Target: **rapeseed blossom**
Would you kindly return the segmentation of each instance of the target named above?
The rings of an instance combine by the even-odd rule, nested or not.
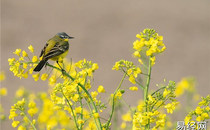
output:
[[[196,107],[195,110],[194,110],[190,112],[189,113],[185,118],[185,124],[188,124],[190,122],[195,121],[195,120],[199,122],[201,121],[205,121],[209,119],[210,119],[210,106],[209,108],[210,102],[210,95],[209,95],[205,97],[202,97],[202,101],[201,101],[197,104],[200,105]]]
[[[159,54],[157,53],[162,53],[166,48],[164,44],[163,43],[163,37],[158,35],[155,30],[151,29],[145,29],[144,31],[139,34],[138,34],[135,36],[139,39],[133,42],[133,47],[134,51],[133,55],[139,59],[140,59],[140,62],[142,62],[141,55],[145,55],[150,57],[151,63],[151,65],[154,65],[155,63],[155,55]]]
[[[29,128],[38,129],[78,129],[93,130],[97,129],[104,130],[110,129],[111,125],[111,121],[117,110],[121,110],[124,103],[124,97],[128,89],[132,91],[143,90],[143,99],[135,106],[126,105],[129,107],[129,111],[124,114],[121,114],[122,122],[120,127],[123,129],[134,129],[132,130],[149,129],[156,130],[172,125],[165,113],[172,114],[175,110],[178,104],[176,97],[182,95],[186,90],[190,92],[195,91],[193,81],[194,80],[184,79],[176,85],[174,81],[169,81],[169,83],[158,86],[157,90],[153,91],[149,90],[152,66],[155,64],[157,55],[165,51],[166,47],[163,43],[163,37],[158,35],[156,31],[152,29],[145,29],[144,31],[136,35],[137,40],[133,42],[133,56],[137,59],[137,63],[126,60],[121,60],[116,62],[112,69],[123,72],[123,77],[113,94],[111,94],[111,107],[110,118],[103,120],[102,113],[107,106],[99,99],[101,98],[100,93],[105,93],[105,87],[99,85],[96,89],[94,86],[94,72],[99,68],[98,64],[85,59],[74,62],[63,59],[58,60],[59,64],[46,64],[46,69],[38,73],[33,72],[33,69],[42,58],[38,58],[34,53],[34,49],[31,44],[28,48],[29,54],[26,50],[16,49],[13,53],[19,58],[9,58],[10,71],[12,71],[14,75],[20,78],[27,78],[31,75],[34,81],[48,81],[49,87],[50,85],[48,92],[38,93],[39,94],[29,93],[23,88],[17,89],[15,96],[17,102],[11,107],[10,112],[9,119],[13,121],[12,126],[16,127],[20,130],[24,130]],[[202,121],[209,119],[209,97],[206,97],[200,102],[198,107],[185,118],[185,122],[193,120]],[[128,88],[121,88],[129,85],[124,86],[123,82],[127,80],[133,85]],[[3,87],[0,91],[0,95],[6,95],[6,91]],[[4,76],[0,75],[0,80],[4,79]]]

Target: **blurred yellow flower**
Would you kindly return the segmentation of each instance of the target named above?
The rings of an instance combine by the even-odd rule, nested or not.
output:
[[[38,81],[39,79],[40,73],[38,73],[31,76],[34,78],[34,81]]]
[[[42,73],[41,80],[45,81],[48,77],[48,74],[44,73],[43,75]]]
[[[125,129],[126,127],[126,123],[124,122],[122,122],[120,127],[122,128],[120,129]]]
[[[34,51],[34,49],[32,45],[31,44],[28,48],[31,53],[35,52]]]
[[[136,83],[135,79],[133,75],[132,74],[129,78],[129,80],[132,84],[136,84]]]
[[[100,118],[99,113],[93,113],[93,117],[95,118],[99,118],[99,116]]]
[[[138,89],[138,87],[134,86],[133,87],[129,87],[129,90],[133,91],[137,91]]]
[[[13,120],[12,125],[14,128],[17,127],[20,122],[21,121],[14,121]]]
[[[0,73],[0,82],[6,79],[5,73],[2,71]]]
[[[132,121],[132,118],[130,113],[129,112],[123,115],[122,116],[122,120],[128,122]]]
[[[18,56],[20,56],[21,50],[22,49],[16,49],[15,52],[12,52]]]
[[[101,85],[99,85],[98,88],[98,92],[101,93],[105,93],[105,90],[103,86]]]
[[[29,55],[26,53],[27,52],[23,50],[22,52],[22,56],[25,57],[27,57]]]
[[[0,88],[0,96],[6,96],[7,94],[7,88]]]

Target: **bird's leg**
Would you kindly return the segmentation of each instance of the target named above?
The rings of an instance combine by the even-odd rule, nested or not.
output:
[[[47,67],[47,65],[49,65],[48,61],[47,63],[46,61],[45,67]]]
[[[62,71],[62,73],[66,71],[60,66],[60,65],[58,61],[56,61],[56,62],[59,66]]]

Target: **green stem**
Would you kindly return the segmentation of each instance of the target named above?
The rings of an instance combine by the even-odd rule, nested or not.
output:
[[[106,129],[108,129],[110,123],[115,109],[115,104],[114,99],[115,101],[115,96],[117,92],[120,88],[126,76],[126,73],[124,73],[123,77],[118,86],[114,93],[112,99],[113,97],[112,102],[112,108],[110,116],[108,121],[107,122]]]
[[[82,88],[89,98],[92,105],[96,113],[98,113],[97,107],[96,106],[91,95],[90,94],[86,89],[85,86],[84,86],[80,83],[77,84]],[[61,70],[61,69],[52,65],[48,64],[47,63],[48,66],[60,71],[62,71],[62,73],[72,80],[73,81],[75,81],[75,79],[67,73],[66,72]],[[99,126],[100,124],[100,129],[102,129],[102,125],[100,119],[99,118],[97,119]]]
[[[144,96],[145,108],[145,112],[149,111],[148,110],[147,106],[148,107],[147,101],[148,95],[149,86],[151,77],[151,61],[149,56],[148,70],[148,75],[145,89],[144,90]],[[150,124],[148,123],[149,124],[144,127],[147,129],[151,128],[150,127]]]
[[[76,115],[75,115],[72,107],[69,101],[63,92],[63,90],[61,90],[62,92],[62,94],[66,100],[68,105],[69,105],[70,108],[74,119],[75,124],[77,129],[80,130],[78,125]]]
[[[35,126],[32,122],[27,116],[24,111],[20,110],[24,115],[27,119],[33,128],[35,130],[37,130]]]
[[[80,117],[82,121],[83,119],[83,106],[82,102],[81,93],[79,92],[79,88],[77,86],[77,91],[79,95],[79,100],[81,108],[81,114]],[[84,124],[80,124],[80,128],[82,129],[82,125]]]
[[[94,116],[93,116],[93,112],[89,103],[87,103],[88,107],[90,109],[91,112],[91,114],[93,118],[96,126],[98,130],[99,129],[99,127]],[[88,100],[88,99],[87,99]],[[87,102],[88,102],[88,101]]]
[[[147,113],[147,104],[146,100],[147,102],[148,93],[149,87],[151,76],[151,61],[149,56],[148,72],[148,75],[145,89],[144,90],[144,100],[146,103],[146,107],[145,111],[146,110]]]

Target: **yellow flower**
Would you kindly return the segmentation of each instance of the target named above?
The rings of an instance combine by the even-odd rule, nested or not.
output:
[[[38,61],[38,60],[37,56],[33,56],[32,61],[33,63],[34,61],[34,63]]]
[[[149,116],[146,116],[142,115],[138,118],[140,118],[139,123],[140,121],[141,125],[145,126],[146,125],[149,123]]]
[[[129,122],[132,121],[132,118],[130,113],[129,112],[123,115],[122,116],[122,120],[125,121]]]
[[[122,122],[121,127],[120,125],[121,129],[125,129],[126,127],[126,123],[124,122]]]
[[[90,121],[92,122],[89,122],[88,127],[86,130],[96,130],[96,126],[94,122]]]
[[[25,102],[25,101],[24,97],[22,100],[17,101],[16,105],[17,103],[17,106],[24,106]]]
[[[210,111],[210,107],[208,105],[205,109],[206,111]]]
[[[166,118],[165,120],[166,114],[162,114],[158,116],[158,120],[156,122],[156,126],[160,127],[164,127],[165,125]]]
[[[24,88],[22,87],[20,88],[16,91],[15,97],[19,98],[23,96],[25,92]]]
[[[202,113],[202,109],[199,107],[198,106],[195,110],[196,114],[200,115]]]
[[[23,50],[22,52],[22,56],[25,57],[27,57],[29,55],[26,53],[27,52]]]
[[[189,121],[193,118],[190,116],[186,116],[184,122],[185,120],[185,125],[189,123]]]
[[[122,94],[120,90],[118,90],[115,96],[119,98],[119,100],[122,96]]]
[[[36,107],[36,103],[34,101],[30,101],[28,105],[29,110],[28,111],[29,115],[32,117],[38,112],[38,108]]]
[[[10,112],[9,119],[15,120],[13,119],[19,115],[14,111],[17,109],[10,109]]]
[[[168,121],[166,123],[167,127],[171,128],[173,126],[172,122]]]
[[[202,117],[200,116],[199,116],[195,119],[199,122],[202,121]]]
[[[141,41],[137,40],[133,42],[133,49],[140,51],[141,51],[142,47],[145,45],[142,39]]]
[[[26,128],[21,125],[18,127],[18,130],[26,130]]]
[[[50,85],[54,85],[55,84],[57,80],[56,81],[56,77],[57,76],[53,75],[49,78],[49,83]]]
[[[29,66],[25,63],[23,63],[23,68],[26,69],[27,69],[27,66]]]
[[[38,73],[31,76],[34,78],[34,81],[38,81],[39,79],[40,73]]]
[[[93,77],[93,72],[92,68],[88,69],[87,70],[88,76]]]
[[[21,50],[22,49],[15,49],[17,50],[14,52],[12,52],[18,56],[20,56]]]
[[[41,80],[45,81],[48,77],[48,74],[44,73],[43,75],[42,73]]]
[[[30,108],[28,111],[29,115],[32,117],[38,112],[38,108],[34,107],[35,108]]]
[[[8,59],[9,65],[13,65],[15,61],[15,58],[10,58]]]
[[[29,74],[32,74],[34,69],[35,68],[30,68],[29,70]]]
[[[149,104],[155,101],[155,98],[150,95],[148,95],[149,103]]]
[[[177,97],[181,96],[184,92],[186,90],[190,92],[193,92],[194,91],[195,81],[194,79],[189,77],[190,78],[183,78],[178,84],[177,82],[175,93]]]
[[[138,62],[141,64],[143,64],[143,61],[140,59],[138,59]]]
[[[133,91],[137,91],[138,89],[138,87],[135,86],[128,88]]]
[[[92,70],[97,70],[99,67],[97,63],[93,63],[92,68]]]
[[[165,89],[163,93],[163,96],[164,98],[172,91]]]
[[[100,118],[99,113],[93,113],[93,117],[95,118],[99,118],[99,116]]]
[[[209,114],[205,112],[206,113],[203,113],[201,114],[202,120],[209,119]]]
[[[34,49],[32,45],[31,44],[28,48],[31,53],[35,52],[34,51]]]
[[[79,100],[79,94],[75,94],[72,98],[73,101],[76,102]]]
[[[18,121],[14,121],[13,120],[12,125],[14,128],[17,127],[20,122]]]
[[[5,73],[2,71],[0,73],[0,81],[2,81],[6,79]]]
[[[101,93],[105,93],[105,90],[103,86],[101,84],[98,88],[98,92]]]
[[[97,98],[95,97],[99,94],[95,91],[93,92],[91,92],[92,99],[93,98]]]
[[[129,81],[134,84],[136,84],[136,83],[135,79],[133,75],[132,74],[129,78]]]
[[[136,69],[133,73],[133,74],[135,78],[139,75],[138,74],[142,73],[141,69],[140,68],[136,68]]]
[[[81,113],[82,109],[80,105],[79,107],[76,107],[75,110],[76,113]]]
[[[161,52],[165,51],[166,49],[166,47],[164,45],[161,50]]]
[[[90,83],[86,83],[85,86],[86,89],[90,89],[91,88],[91,84]]]
[[[113,70],[119,70],[120,65],[119,62],[116,62],[112,69]]]
[[[127,74],[130,75],[132,73],[132,69],[131,68],[127,70]]]
[[[177,102],[173,102],[171,103],[167,103],[169,104],[165,105],[165,107],[167,110],[167,112],[172,114],[174,109],[175,109],[175,106],[179,103]]]
[[[140,39],[143,37],[139,34],[136,34],[136,37]]]
[[[0,96],[6,96],[7,94],[7,89],[5,88],[0,88]]]
[[[141,57],[140,53],[138,52],[140,51],[136,51],[132,54],[136,57]]]
[[[152,67],[155,63],[155,59],[156,60],[155,56],[154,56],[150,58],[151,62]]]
[[[82,124],[84,124],[84,120],[79,119],[78,121],[77,121],[79,125]]]

